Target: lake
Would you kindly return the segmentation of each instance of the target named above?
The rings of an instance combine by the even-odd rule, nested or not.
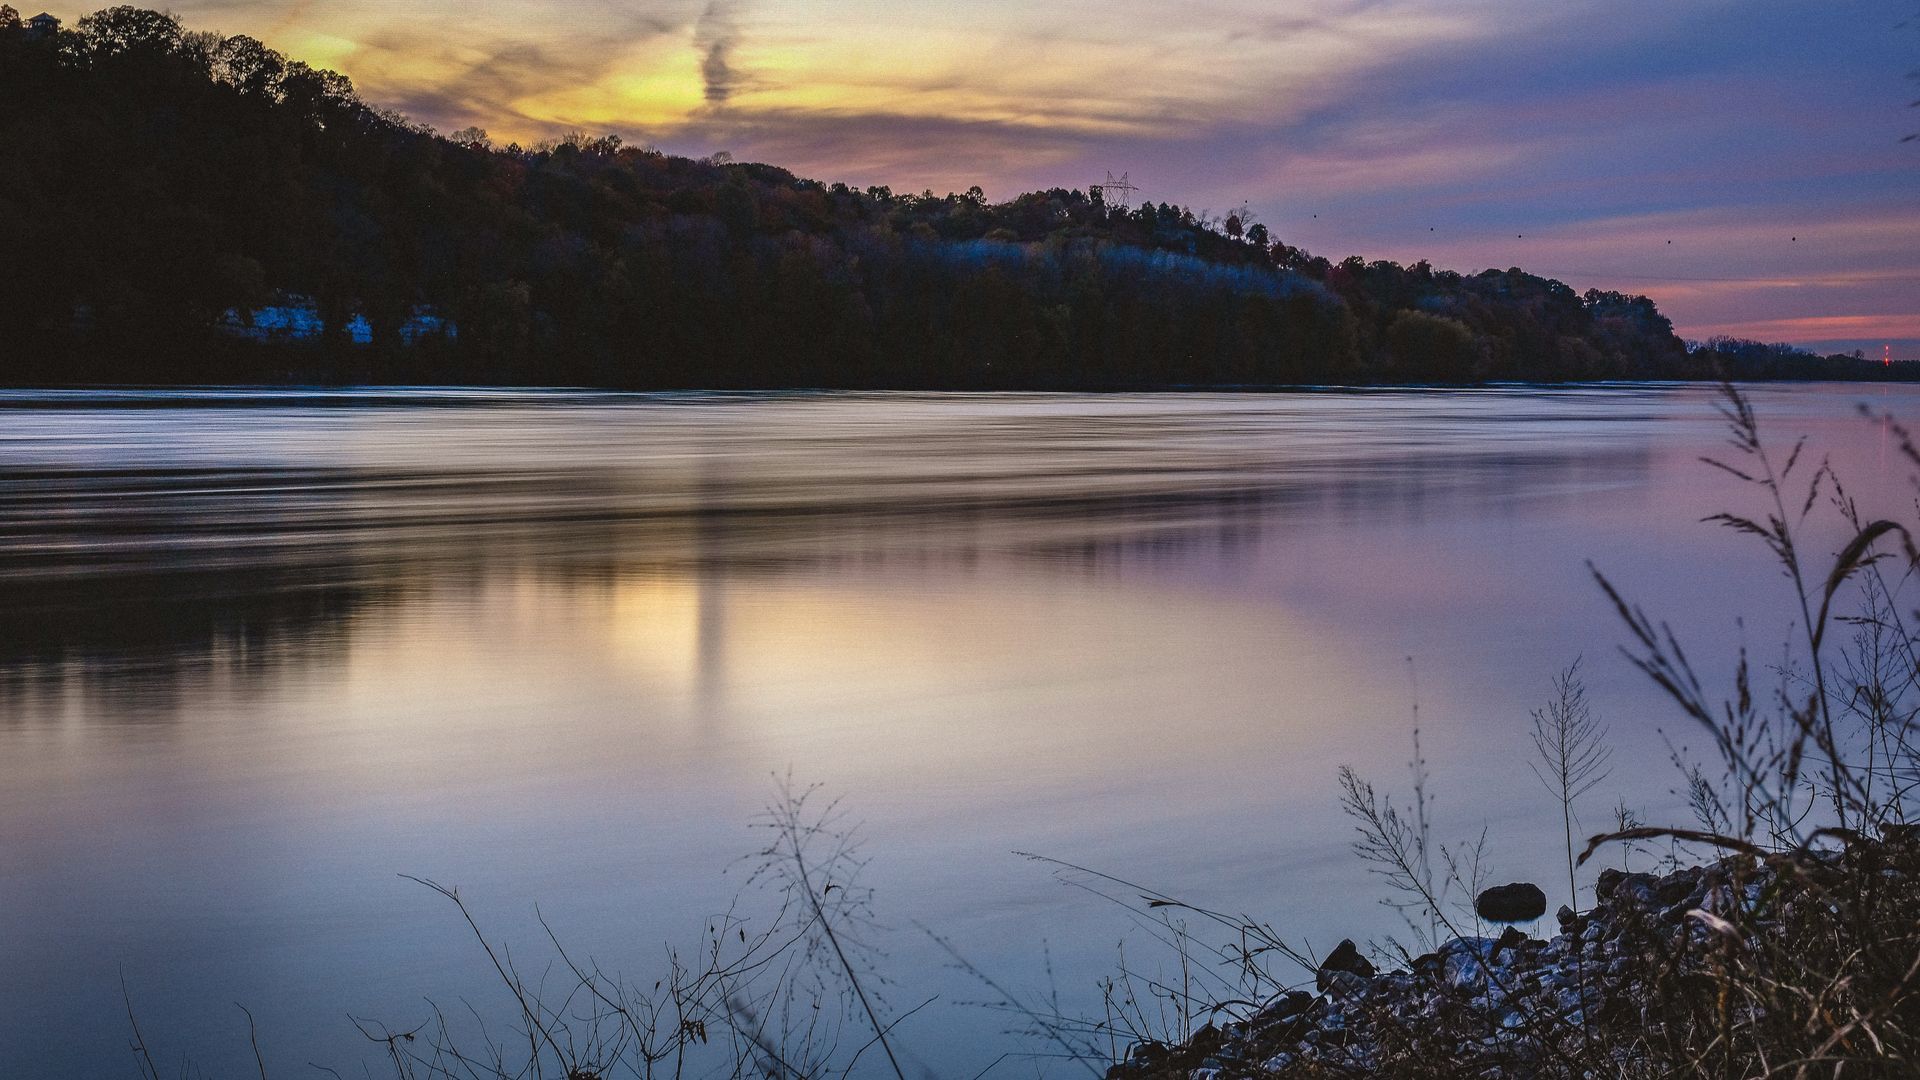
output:
[[[1557,806],[1528,770],[1527,716],[1576,657],[1615,746],[1612,779],[1581,807],[1596,832],[1619,797],[1653,821],[1684,816],[1668,749],[1693,735],[1620,655],[1621,626],[1588,575],[1588,559],[1677,628],[1717,680],[1738,643],[1778,655],[1790,596],[1753,545],[1699,520],[1754,498],[1697,458],[1725,449],[1713,389],[1694,385],[1221,395],[615,395],[562,391],[0,392],[0,1076],[135,1076],[122,986],[164,1071],[187,1056],[211,1076],[254,1075],[245,1004],[273,1077],[352,1075],[379,1057],[348,1016],[418,1024],[430,1000],[511,1021],[511,1006],[454,908],[402,874],[456,885],[487,932],[537,975],[553,959],[541,919],[570,950],[645,982],[740,892],[778,777],[835,797],[864,840],[875,979],[895,1015],[934,998],[894,1033],[910,1067],[961,1077],[1032,1072],[1007,1016],[969,1004],[992,995],[947,963],[930,930],[1004,984],[1092,1014],[1121,942],[1142,971],[1171,962],[1125,911],[1014,852],[1035,852],[1113,873],[1215,907],[1252,911],[1317,950],[1395,930],[1378,882],[1350,855],[1334,777],[1342,763],[1403,791],[1416,705],[1444,837],[1487,835],[1496,880],[1534,880],[1565,902]],[[1910,506],[1909,473],[1892,429],[1857,406],[1920,419],[1920,389],[1798,384],[1751,391],[1781,454],[1803,433],[1869,505]]]

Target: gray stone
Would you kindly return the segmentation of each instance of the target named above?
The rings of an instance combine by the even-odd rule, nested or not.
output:
[[[1441,961],[1441,979],[1447,985],[1457,990],[1466,990],[1474,987],[1485,978],[1487,964],[1496,943],[1491,938],[1456,938],[1442,946],[1438,954]]]
[[[1595,894],[1597,899],[1604,900],[1611,897],[1618,883],[1626,876],[1625,872],[1611,868],[1603,868],[1598,875],[1595,887]]]
[[[1538,919],[1546,912],[1546,896],[1538,886],[1530,883],[1512,883],[1487,889],[1476,898],[1475,909],[1480,917],[1489,921],[1511,923]]]
[[[1369,982],[1364,978],[1349,971],[1333,970],[1323,970],[1318,974],[1317,981],[1323,992],[1335,997],[1347,998],[1363,994],[1369,990]]]
[[[1376,967],[1361,954],[1351,939],[1345,939],[1322,962],[1316,976],[1316,985],[1323,993],[1332,987],[1332,974],[1339,972],[1348,973],[1359,977],[1363,980],[1371,978],[1376,972]]]
[[[1314,1001],[1313,995],[1303,991],[1288,991],[1267,1006],[1260,1015],[1260,1019],[1275,1021],[1289,1019],[1305,1012],[1311,1007]]]

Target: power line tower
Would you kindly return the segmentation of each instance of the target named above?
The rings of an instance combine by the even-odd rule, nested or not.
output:
[[[1090,193],[1098,196],[1107,207],[1125,210],[1129,208],[1134,194],[1138,192],[1139,188],[1129,182],[1127,173],[1123,172],[1117,180],[1109,170],[1104,183],[1090,184]]]

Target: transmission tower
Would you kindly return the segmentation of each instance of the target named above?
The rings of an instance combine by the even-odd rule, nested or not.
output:
[[[1090,184],[1090,193],[1098,195],[1106,206],[1125,210],[1130,208],[1132,197],[1140,189],[1128,181],[1128,174],[1123,172],[1117,180],[1109,170],[1104,183]]]

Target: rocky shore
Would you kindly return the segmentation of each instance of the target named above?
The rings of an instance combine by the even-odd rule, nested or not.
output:
[[[1595,906],[1582,913],[1560,908],[1557,933],[1542,940],[1511,926],[1497,936],[1457,936],[1398,970],[1380,971],[1348,940],[1322,960],[1313,988],[1285,991],[1242,1020],[1202,1028],[1182,1045],[1140,1042],[1108,1073],[1110,1080],[1232,1080],[1239,1077],[1407,1076],[1519,1077],[1633,1072],[1634,1058],[1672,1029],[1674,1020],[1721,998],[1721,1015],[1735,1021],[1722,976],[1736,954],[1751,958],[1779,944],[1759,939],[1802,933],[1797,928],[1842,914],[1822,884],[1844,881],[1855,894],[1867,874],[1873,887],[1913,893],[1915,884],[1913,844],[1862,840],[1834,850],[1732,858],[1658,875],[1605,870],[1598,875]]]

